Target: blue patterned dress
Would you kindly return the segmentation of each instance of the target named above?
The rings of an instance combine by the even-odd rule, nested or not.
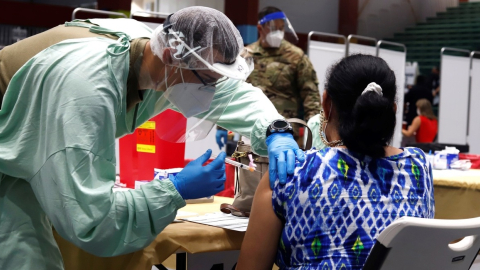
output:
[[[385,158],[375,159],[340,148],[326,148],[320,151],[313,150],[306,153],[306,161],[302,164],[297,164],[294,175],[288,178],[286,185],[278,185],[278,180],[273,191],[272,201],[274,210],[284,225],[277,253],[276,264],[282,269],[343,269],[362,269],[368,255],[379,233],[393,221],[403,216],[434,218],[434,210],[432,168],[426,161],[423,151],[416,148],[405,148],[403,153]]]

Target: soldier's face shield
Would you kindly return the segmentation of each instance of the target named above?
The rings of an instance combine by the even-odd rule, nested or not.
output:
[[[291,24],[286,16],[284,12],[277,12],[268,14],[257,23],[262,26],[261,28],[264,36],[266,37],[274,35],[272,40],[277,39],[281,36],[286,40],[295,45],[298,41],[298,38]]]

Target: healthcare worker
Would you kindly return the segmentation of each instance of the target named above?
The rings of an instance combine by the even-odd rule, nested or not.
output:
[[[196,160],[190,163],[177,176],[164,181],[154,180],[138,189],[121,192],[112,192],[115,178],[115,139],[127,134],[152,117],[167,109],[177,110],[187,117],[195,117],[198,123],[186,130],[175,123],[164,123],[160,136],[171,141],[189,141],[203,138],[215,123],[251,138],[254,151],[265,156],[269,152],[273,177],[285,181],[287,173],[293,173],[295,158],[303,162],[304,157],[290,134],[291,129],[260,90],[244,82],[250,71],[249,59],[242,57],[243,42],[236,28],[224,14],[212,9],[200,7],[190,7],[179,11],[170,16],[164,24],[153,32],[142,23],[127,19],[104,19],[70,22],[19,42],[0,50],[0,92],[2,99],[0,114],[0,269],[63,269],[62,258],[52,234],[52,225],[61,236],[88,252],[100,256],[112,256],[132,252],[148,245],[174,218],[178,209],[185,205],[184,200],[212,195],[223,189],[224,178],[224,152],[209,165],[201,166],[210,156],[210,150]]]

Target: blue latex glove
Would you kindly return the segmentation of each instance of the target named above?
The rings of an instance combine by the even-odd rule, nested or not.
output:
[[[203,165],[210,157],[212,152],[209,148],[203,155],[187,164],[184,169],[174,176],[169,174],[169,178],[184,200],[206,197],[213,195],[224,190],[224,183],[226,179],[225,170],[225,164],[226,152],[221,152],[217,157],[217,158],[204,167]]]
[[[294,139],[292,134],[288,133],[274,133],[267,137],[266,142],[268,147],[269,161],[269,175],[270,185],[272,189],[277,178],[279,179],[280,184],[285,184],[287,178],[287,174],[293,174],[295,167],[296,159],[300,162],[304,162],[305,158],[303,150],[299,149],[297,142]]]
[[[220,149],[222,149],[225,144],[227,143],[228,137],[228,131],[226,130],[217,130],[216,137],[216,141]],[[223,141],[222,143],[222,139],[223,137]]]

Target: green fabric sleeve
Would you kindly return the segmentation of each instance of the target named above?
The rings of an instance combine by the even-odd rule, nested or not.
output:
[[[263,156],[267,156],[266,133],[267,128],[275,119],[285,119],[277,111],[272,103],[265,95],[262,90],[248,83],[234,80],[226,80],[228,81],[218,86],[217,90],[220,94],[223,91],[236,91],[232,99],[219,119],[217,124],[228,130],[233,131],[250,138],[253,151],[259,155]]]
[[[164,181],[156,180],[144,185],[139,189],[117,192],[112,191],[113,182],[111,178],[115,173],[115,164],[84,149],[68,148],[51,155],[41,169],[30,181],[33,190],[40,204],[53,224],[57,232],[64,238],[86,251],[98,256],[113,256],[133,252],[150,244],[159,233],[170,223],[174,220],[177,210],[186,204],[169,180]]]

